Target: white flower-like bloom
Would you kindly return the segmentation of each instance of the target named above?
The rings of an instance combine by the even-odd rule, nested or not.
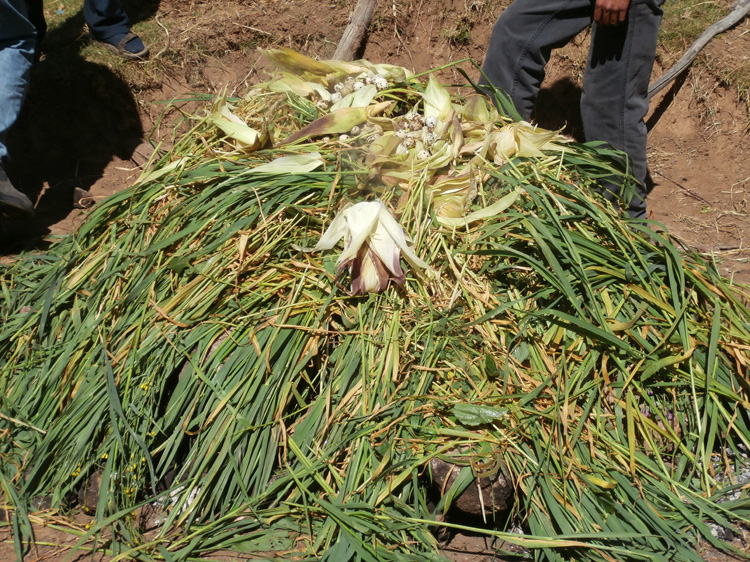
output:
[[[400,263],[401,254],[412,267],[431,270],[430,266],[418,257],[409,246],[410,241],[399,224],[388,211],[382,202],[378,201],[362,202],[346,207],[337,215],[314,248],[306,251],[330,250],[344,237],[346,247],[337,260],[337,270],[339,274],[347,267],[351,277],[351,294],[356,295],[368,292],[381,292],[388,286],[389,280],[401,286],[405,281],[405,276]]]

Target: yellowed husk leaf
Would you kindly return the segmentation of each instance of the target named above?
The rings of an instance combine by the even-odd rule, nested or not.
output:
[[[443,217],[438,216],[437,220],[442,225],[455,228],[466,227],[472,223],[481,220],[493,217],[504,211],[513,205],[524,190],[518,186],[517,188],[493,204],[489,206],[471,213],[463,218]]]
[[[290,174],[301,173],[306,173],[316,169],[325,163],[320,153],[316,152],[312,152],[279,157],[268,163],[256,167],[249,170],[248,173]]]

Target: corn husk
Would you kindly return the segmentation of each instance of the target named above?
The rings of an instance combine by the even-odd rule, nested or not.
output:
[[[222,95],[217,97],[212,110],[207,119],[207,121],[218,128],[228,137],[238,142],[240,147],[245,150],[251,151],[259,148],[263,145],[267,138],[263,132],[250,127],[241,119],[232,113],[226,100],[226,92]]]

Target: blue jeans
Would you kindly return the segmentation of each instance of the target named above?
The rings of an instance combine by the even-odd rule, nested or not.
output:
[[[631,0],[625,22],[618,26],[593,26],[590,51],[584,76],[581,111],[586,141],[605,141],[629,156],[629,170],[639,183],[627,209],[631,217],[646,217],[645,193],[647,129],[643,119],[648,111],[648,86],[655,56],[664,0]],[[552,49],[564,46],[576,35],[593,23],[594,0],[515,0],[500,16],[493,30],[482,70],[490,83],[510,96],[522,117],[528,119],[533,108]],[[605,196],[619,195],[622,186],[606,183],[602,187]]]
[[[15,122],[19,114],[28,89],[30,71],[34,58],[36,32],[34,26],[27,17],[27,8],[25,0],[0,0],[0,164],[8,155],[6,144],[8,131]]]
[[[119,0],[84,0],[83,9],[84,18],[89,28],[91,36],[97,40],[116,44],[116,40],[128,33],[131,26],[128,18],[121,6]]]

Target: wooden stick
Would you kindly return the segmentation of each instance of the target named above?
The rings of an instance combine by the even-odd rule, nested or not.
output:
[[[350,20],[345,30],[333,56],[335,60],[349,61],[353,60],[362,43],[376,6],[377,6],[377,0],[359,0],[353,12]]]
[[[688,67],[700,52],[714,36],[725,31],[733,26],[743,19],[750,11],[750,0],[737,0],[729,15],[709,27],[693,44],[678,62],[668,71],[649,87],[648,98],[650,99],[665,87]]]

